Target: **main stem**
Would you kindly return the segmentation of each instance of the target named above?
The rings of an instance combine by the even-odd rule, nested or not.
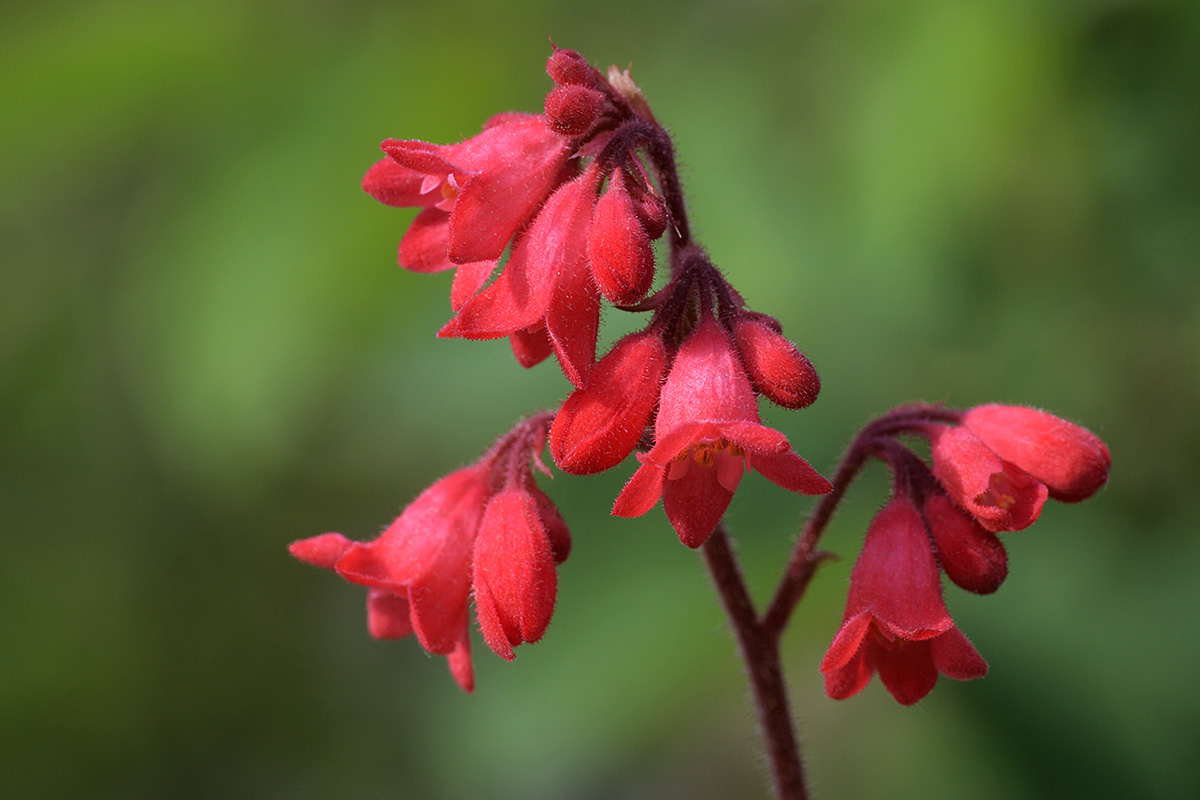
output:
[[[778,637],[769,635],[759,623],[757,613],[731,549],[722,522],[703,546],[705,559],[733,628],[747,668],[772,774],[776,797],[780,800],[807,800],[808,794],[798,743],[793,727],[778,645]]]

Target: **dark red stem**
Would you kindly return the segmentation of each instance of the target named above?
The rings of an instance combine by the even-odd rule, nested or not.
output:
[[[731,549],[722,522],[702,547],[706,562],[731,623],[747,668],[773,779],[776,796],[780,800],[806,800],[808,794],[797,740],[794,732],[778,646],[778,637],[768,635],[759,624],[757,613]]]

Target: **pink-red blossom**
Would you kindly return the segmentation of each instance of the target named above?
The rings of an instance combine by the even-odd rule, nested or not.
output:
[[[906,495],[895,496],[871,522],[860,554],[853,568],[844,621],[821,665],[829,697],[842,700],[861,691],[876,672],[894,699],[909,706],[928,694],[941,674],[961,681],[985,675],[987,664],[953,623],[942,598],[938,567],[920,512]]]
[[[514,658],[513,646],[541,639],[553,613],[557,587],[555,566],[567,558],[571,537],[558,511],[534,483],[529,459],[544,441],[548,415],[521,423],[479,462],[445,476],[420,494],[380,536],[370,542],[354,542],[335,532],[294,542],[288,550],[300,560],[336,572],[347,581],[368,587],[368,630],[376,638],[400,638],[412,633],[429,653],[446,655],[453,678],[468,693],[475,687],[469,640],[469,598],[473,593],[480,626],[488,647],[505,659]]]
[[[707,540],[727,508],[744,472],[753,468],[784,489],[807,494],[821,494],[830,491],[831,485],[790,448],[785,435],[760,424],[753,390],[727,335],[716,319],[706,316],[680,347],[661,393],[654,448],[639,458],[642,463],[615,501],[613,515],[631,517],[646,513],[662,497],[665,511],[682,543],[697,548]]]

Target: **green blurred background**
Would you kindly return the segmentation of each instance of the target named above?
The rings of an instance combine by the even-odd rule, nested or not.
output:
[[[1010,536],[1011,577],[994,597],[946,593],[959,624],[990,662],[992,675],[967,685],[945,680],[915,709],[898,708],[877,683],[846,703],[825,699],[817,665],[839,622],[853,552],[887,485],[881,470],[869,471],[828,533],[827,544],[847,557],[820,574],[786,638],[787,672],[818,797],[1186,797],[1199,789],[1200,422],[1200,6],[1192,2],[979,1],[678,3],[278,2],[106,0],[6,6],[0,30],[0,793],[7,797],[751,798],[765,796],[755,728],[739,665],[699,557],[678,545],[659,510],[631,523],[605,513],[631,466],[597,478],[544,482],[572,526],[576,550],[560,572],[560,603],[547,637],[506,665],[476,641],[477,693],[468,698],[413,641],[378,643],[365,634],[362,590],[288,558],[287,542],[331,529],[369,539],[427,483],[475,456],[520,414],[563,398],[568,386],[551,363],[523,374],[502,343],[439,341],[432,335],[448,315],[448,278],[403,273],[393,255],[411,213],[380,206],[357,183],[385,136],[457,141],[501,109],[541,109],[550,36],[602,65],[626,63],[677,140],[697,234],[754,308],[777,316],[822,371],[824,394],[809,411],[765,413],[827,474],[860,423],[905,400],[1028,402],[1081,421],[1107,439],[1115,458],[1110,487],[1080,507],[1049,506],[1034,529]],[[749,477],[729,518],[756,595],[768,596],[809,502]]]

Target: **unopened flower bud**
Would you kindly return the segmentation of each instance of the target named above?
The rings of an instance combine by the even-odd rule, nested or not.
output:
[[[563,404],[555,418],[549,437],[551,453],[559,469],[572,474],[593,474],[609,469],[624,460],[634,449],[649,421],[657,401],[666,364],[665,346],[660,336],[653,331],[640,331],[624,337],[593,367],[586,387],[573,392]]]
[[[743,363],[756,390],[778,405],[794,409],[804,408],[814,402],[820,390],[820,380],[811,362],[795,345],[780,334],[773,326],[754,316],[740,317],[734,324],[734,332]]]
[[[595,121],[606,100],[603,92],[583,86],[571,84],[557,87],[548,94],[545,101],[545,113],[550,125],[556,132],[565,136],[579,136],[587,132]]]
[[[626,185],[636,213],[648,237],[652,240],[658,239],[664,232],[670,219],[664,199],[652,185],[646,186],[641,185],[637,180],[629,180]]]
[[[570,85],[595,85],[601,76],[587,61],[582,55],[575,51],[567,49],[556,49],[547,62],[547,72],[554,81],[561,86]]]
[[[936,543],[941,566],[946,575],[960,587],[978,594],[989,594],[997,590],[1007,575],[1008,566],[1006,550],[996,535],[980,526],[976,520],[956,505],[945,494],[935,493],[928,496],[923,504],[922,512]]]
[[[1047,486],[1050,497],[1063,502],[1076,502],[1091,496],[1106,483],[1111,462],[1110,453],[1102,441],[1088,430],[1043,411],[1027,407],[990,404],[969,409],[961,422],[1001,458],[1019,467]]]
[[[588,238],[588,256],[597,286],[607,299],[618,305],[635,303],[643,297],[651,287],[654,276],[654,254],[650,240],[639,219],[627,188],[622,169],[614,172],[607,189],[597,202],[592,217]]]

